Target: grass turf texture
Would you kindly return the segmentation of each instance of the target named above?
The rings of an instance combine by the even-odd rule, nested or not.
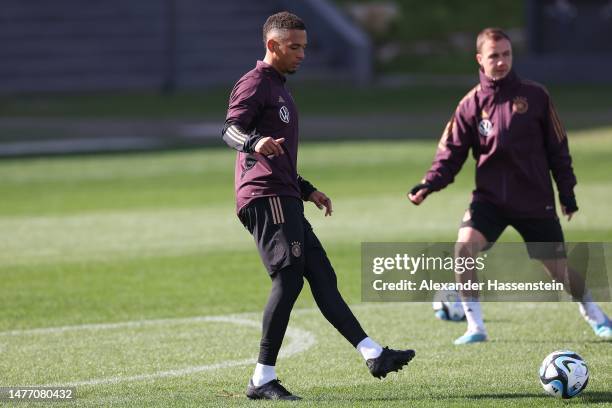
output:
[[[220,322],[171,321],[156,325],[46,333],[6,331],[48,327],[246,313],[241,316],[258,322],[270,286],[251,239],[233,214],[233,152],[224,150],[0,161],[0,323],[0,386],[73,382],[147,374],[256,357],[259,329]],[[380,382],[370,377],[361,358],[317,312],[307,286],[297,303],[291,326],[314,333],[317,342],[310,350],[279,361],[279,374],[289,389],[306,398],[305,405],[346,406],[464,406],[558,406],[560,402],[543,394],[536,373],[541,360],[552,350],[569,348],[584,356],[591,370],[591,380],[585,393],[568,404],[612,405],[611,345],[597,340],[578,314],[574,304],[484,304],[491,342],[458,349],[450,343],[465,330],[463,325],[435,321],[429,304],[360,304],[360,241],[453,241],[460,218],[468,202],[473,178],[473,162],[468,161],[457,182],[441,193],[432,195],[422,207],[414,207],[405,200],[405,191],[419,180],[433,157],[436,141],[395,142],[304,144],[300,152],[300,172],[334,199],[334,216],[326,219],[311,205],[306,210],[338,273],[340,289],[370,334],[384,344],[416,348],[417,356],[407,369]],[[185,375],[78,387],[78,400],[65,406],[175,406],[250,405],[243,395],[253,365],[249,364]],[[568,241],[612,241],[612,224],[608,212],[612,188],[608,165],[612,152],[612,127],[572,133],[571,144],[579,185],[576,191],[581,212],[569,223],[563,222]],[[502,239],[518,242],[517,234],[507,230]],[[611,304],[603,306],[611,314]]]

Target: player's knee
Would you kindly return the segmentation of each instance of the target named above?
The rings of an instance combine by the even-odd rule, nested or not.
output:
[[[480,251],[480,247],[478,243],[474,242],[456,242],[455,247],[455,257],[468,257],[473,258],[477,256]]]
[[[457,241],[455,245],[455,256],[470,257],[475,257],[481,251],[487,247],[487,241],[482,233],[474,228],[466,227],[459,229]]]
[[[559,281],[564,281],[568,274],[567,259],[540,259],[540,261],[549,275],[553,278]]]

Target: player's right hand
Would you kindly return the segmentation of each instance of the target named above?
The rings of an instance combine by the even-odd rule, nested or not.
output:
[[[258,153],[262,154],[266,156],[279,156],[285,153],[281,145],[285,140],[284,138],[275,139],[271,137],[264,137],[258,141],[255,146],[254,151]]]
[[[409,200],[415,205],[421,204],[429,193],[428,185],[422,183],[413,187],[407,195]]]

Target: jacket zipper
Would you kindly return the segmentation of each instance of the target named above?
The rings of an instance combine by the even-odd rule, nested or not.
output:
[[[499,129],[498,138],[498,147],[503,142],[504,136],[503,128],[504,120],[504,111],[503,106],[501,106],[499,102],[501,91],[499,88],[495,94],[494,101],[495,106],[497,115],[499,117],[498,124],[498,131]],[[502,200],[505,205],[507,201],[507,172],[505,168],[502,168]]]

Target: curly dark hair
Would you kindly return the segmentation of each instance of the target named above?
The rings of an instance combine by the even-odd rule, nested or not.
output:
[[[285,11],[269,16],[263,26],[263,40],[265,44],[267,37],[269,32],[275,29],[284,30],[289,30],[293,29],[302,30],[306,30],[306,27],[304,23],[299,17],[294,14]]]

